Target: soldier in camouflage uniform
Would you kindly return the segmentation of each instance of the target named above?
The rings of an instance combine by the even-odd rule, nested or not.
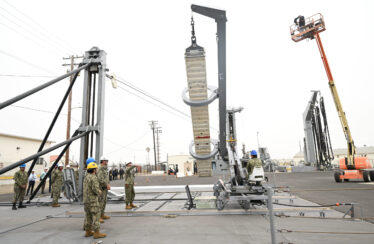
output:
[[[126,200],[125,198],[126,204],[126,209],[130,209],[138,207],[133,204],[133,203],[135,196],[134,186],[135,174],[134,168],[136,168],[136,166],[132,166],[132,163],[130,162],[126,164],[125,177],[125,194]]]
[[[105,209],[107,200],[107,196],[108,190],[112,189],[111,188],[109,184],[109,180],[108,169],[107,164],[108,166],[108,159],[104,157],[102,157],[100,161],[100,166],[97,175],[102,193],[99,197],[99,200],[101,211],[100,223],[104,223],[104,219],[109,219],[110,217],[105,215]]]
[[[101,212],[100,207],[99,201],[99,197],[102,193],[100,189],[98,179],[96,175],[97,165],[95,162],[90,162],[87,167],[87,173],[85,176],[83,186],[83,197],[85,216],[85,238],[93,235],[95,239],[100,238],[106,237],[106,234],[100,232],[100,223],[99,221]]]
[[[26,208],[26,206],[24,206],[22,202],[25,195],[26,187],[27,187],[28,177],[27,173],[25,171],[26,164],[22,164],[21,166],[20,164],[20,170],[15,173],[14,178],[15,183],[14,186],[14,197],[12,210],[17,210],[16,204],[18,200],[19,201],[19,205],[18,208]]]
[[[252,173],[254,168],[257,167],[262,167],[262,162],[261,160],[257,158],[257,154],[256,150],[252,150],[251,153],[251,160],[250,158],[247,164],[247,168],[248,176],[247,178],[249,179],[249,177]]]
[[[58,200],[60,196],[61,191],[63,184],[63,174],[62,172],[63,168],[63,164],[61,163],[58,164],[58,169],[55,169],[52,174],[52,197],[53,195],[52,207],[60,207],[59,203],[58,205]]]

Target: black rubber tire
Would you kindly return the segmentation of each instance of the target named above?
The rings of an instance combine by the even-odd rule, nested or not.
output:
[[[374,171],[368,171],[371,173],[369,173],[371,181],[374,181]]]
[[[218,200],[217,198],[216,202],[216,206],[217,210],[223,210],[224,208],[224,202],[222,200]]]
[[[370,178],[369,171],[363,171],[363,178],[365,182],[370,182]]]
[[[349,182],[349,179],[344,179],[344,182]]]
[[[243,201],[242,205],[241,205],[243,209],[248,210],[250,207],[250,201]]]
[[[334,172],[334,178],[337,183],[341,183],[342,181],[340,178],[340,172]]]

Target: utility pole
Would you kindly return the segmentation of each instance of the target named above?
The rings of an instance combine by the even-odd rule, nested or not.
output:
[[[259,138],[259,133],[261,132],[257,132],[257,138],[258,150],[260,149]]]
[[[153,137],[154,153],[154,158],[155,166],[155,170],[157,170],[157,166],[156,153],[156,149],[155,136],[155,132],[156,126],[158,122],[159,121],[157,121],[151,120],[153,121],[149,121],[149,126],[150,124],[153,133]]]
[[[150,161],[149,154],[150,149],[148,146],[146,149],[147,154],[146,159],[146,164],[149,165],[150,165]]]
[[[66,140],[70,139],[71,118],[71,111],[72,95],[72,91],[71,89],[68,99],[68,108],[67,119],[67,123]],[[62,59],[65,60],[66,60],[70,59],[70,64],[63,64],[62,66],[68,66],[70,65],[70,70],[67,70],[67,72],[72,71],[77,64],[74,63],[74,60],[79,58],[83,58],[83,56],[71,55],[73,56],[67,57]],[[65,166],[69,164],[69,148],[67,148],[65,156]],[[73,78],[74,75],[71,75],[70,78],[70,83],[72,82]]]
[[[155,128],[156,138],[157,158],[157,163],[160,164],[160,139],[159,134],[163,132],[162,131],[161,128],[163,127],[157,127]]]

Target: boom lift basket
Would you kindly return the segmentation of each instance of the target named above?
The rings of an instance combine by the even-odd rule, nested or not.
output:
[[[290,33],[293,41],[298,42],[307,38],[313,39],[315,34],[322,32],[326,30],[323,16],[319,13],[305,19],[304,18],[303,16],[298,16],[300,17],[295,18],[294,22],[296,22],[294,24],[290,26]],[[302,18],[301,22],[300,18]]]

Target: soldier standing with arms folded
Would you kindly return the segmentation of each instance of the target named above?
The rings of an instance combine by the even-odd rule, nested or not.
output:
[[[18,200],[19,201],[19,205],[18,208],[26,208],[26,206],[24,206],[22,202],[25,195],[26,187],[27,187],[28,177],[27,173],[25,171],[26,164],[23,164],[19,166],[20,168],[20,170],[15,173],[14,178],[15,183],[14,186],[14,197],[12,210],[17,210],[16,204]]]
[[[96,175],[97,168],[97,164],[94,162],[92,162],[87,165],[87,173],[85,176],[83,186],[83,197],[85,216],[85,238],[93,235],[94,239],[106,237],[106,233],[100,233],[100,215],[101,213],[99,201],[99,197],[102,193],[99,186],[99,181]]]
[[[105,219],[110,219],[110,217],[105,215],[104,216],[107,199],[107,194],[109,189],[110,190],[111,188],[109,184],[109,180],[108,169],[107,164],[108,166],[108,159],[104,157],[102,157],[100,161],[100,166],[97,175],[100,187],[100,189],[102,192],[99,197],[99,200],[101,212],[100,223],[103,223]]]
[[[51,179],[52,179],[52,197],[53,195],[52,207],[60,207],[60,205],[58,203],[58,199],[59,199],[63,183],[63,174],[62,172],[63,168],[63,164],[61,163],[58,164],[58,169],[56,169],[53,171]]]
[[[136,168],[136,166],[132,166],[132,163],[130,162],[126,164],[125,177],[125,183],[126,209],[130,209],[138,207],[134,205],[133,202],[135,198],[134,183],[135,177],[135,173],[134,168]]]

